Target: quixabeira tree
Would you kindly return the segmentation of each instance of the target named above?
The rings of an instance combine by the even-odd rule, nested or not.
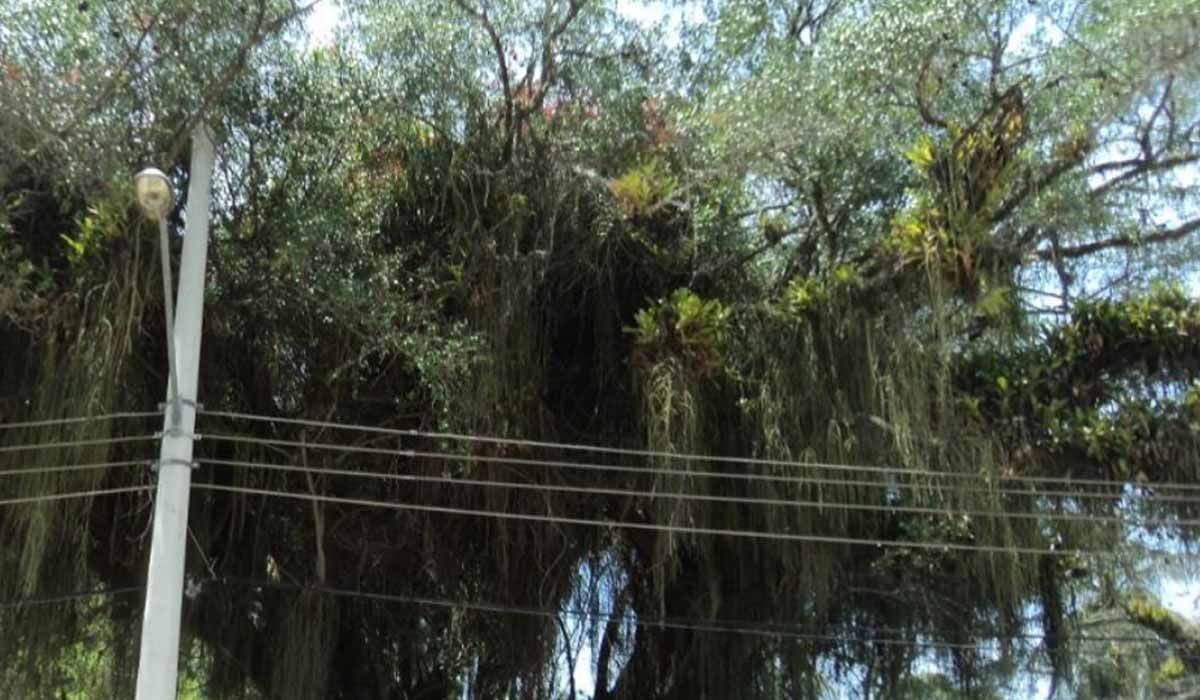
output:
[[[202,119],[214,129],[218,145],[199,399],[204,403],[191,508],[181,694],[207,698],[812,698],[1185,697],[1200,684],[1200,635],[1156,596],[1164,578],[1184,573],[1200,517],[1200,302],[1196,295],[1200,208],[1200,10],[1192,0],[826,0],[627,4],[594,0],[341,1],[335,44],[312,42],[309,4],[271,0],[240,2],[0,0],[0,601],[0,695],[15,697],[131,697],[153,501],[147,489],[57,501],[20,499],[149,485],[154,415],[6,428],[5,423],[155,411],[167,381],[156,230],[138,214],[129,177],[146,164],[163,168],[182,193],[188,180],[187,136]]]

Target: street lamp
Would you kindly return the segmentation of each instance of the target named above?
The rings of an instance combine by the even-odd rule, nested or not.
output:
[[[146,168],[135,175],[134,179],[138,202],[143,211],[148,218],[155,221],[161,221],[169,214],[174,204],[174,199],[170,182],[166,175],[160,170],[156,168]]]
[[[177,427],[180,420],[180,403],[178,373],[176,362],[173,299],[167,218],[174,205],[174,199],[170,181],[162,171],[156,168],[145,168],[134,176],[135,189],[139,205],[147,218],[159,224],[162,272],[169,372],[168,399],[172,407],[171,420],[172,427]]]

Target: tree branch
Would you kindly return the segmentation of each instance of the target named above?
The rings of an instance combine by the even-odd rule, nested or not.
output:
[[[948,129],[948,124],[944,119],[934,114],[927,102],[925,94],[925,85],[935,52],[934,50],[930,50],[925,55],[922,60],[914,92],[916,105],[921,118],[927,125],[944,130]]]
[[[324,0],[314,0],[295,7],[290,11],[271,21],[266,23],[266,0],[258,0],[252,32],[239,46],[233,58],[226,66],[218,78],[206,91],[200,104],[176,130],[171,139],[172,145],[168,154],[167,163],[176,160],[186,145],[192,131],[245,67],[252,51],[270,36],[294,19],[306,13]]]
[[[581,11],[588,0],[568,0],[567,12],[551,29],[549,20],[551,12],[548,8],[544,26],[549,28],[544,39],[541,54],[541,78],[536,90],[532,90],[527,105],[522,106],[518,105],[515,120],[519,124],[530,115],[542,109],[546,95],[557,80],[557,72],[555,60],[555,45]],[[532,65],[525,78],[528,87],[533,87]]]
[[[1180,651],[1179,656],[1190,673],[1200,672],[1200,629],[1183,617],[1165,608],[1156,600],[1140,595],[1132,595],[1121,601],[1121,608],[1131,622],[1145,628]]]
[[[615,695],[609,692],[609,668],[614,646],[617,642],[615,638],[620,632],[620,626],[624,619],[628,593],[628,584],[614,598],[613,611],[605,627],[596,661],[595,678],[595,700],[609,700]]]
[[[794,198],[787,201],[741,210],[732,214],[728,215],[727,219],[733,221],[738,221],[747,217],[765,214],[769,212],[785,210],[793,206],[798,202],[799,198]]]
[[[1151,137],[1155,124],[1164,111],[1170,99],[1175,77],[1172,73],[1167,78],[1162,95],[1152,114],[1144,125],[1139,135],[1139,142],[1147,159],[1153,159],[1153,151]],[[1170,147],[1169,142],[1166,147]]]
[[[314,532],[316,556],[316,562],[315,569],[318,582],[322,585],[327,584],[327,567],[324,538],[325,532],[325,522],[322,508],[319,504],[317,490],[309,466],[305,436],[302,431],[300,452],[308,488],[310,493],[313,497],[311,504],[314,527]]]
[[[62,127],[49,133],[42,133],[37,143],[23,157],[30,161],[40,154],[43,148],[56,139],[61,140],[102,107],[109,103],[118,88],[126,77],[135,61],[141,56],[143,45],[161,19],[161,12],[153,15],[148,21],[141,25],[141,31],[135,44],[127,49],[126,54],[120,65],[113,73],[112,77],[100,92],[99,96],[73,117]]]
[[[831,260],[835,258],[837,251],[837,232],[830,219],[826,199],[826,194],[819,180],[814,179],[812,186],[812,195],[816,217],[825,235]]]
[[[133,64],[141,54],[143,45],[161,19],[161,13],[156,13],[149,22],[145,23],[135,45],[129,49],[125,58],[97,99],[93,101],[92,105],[74,118],[57,132],[57,138],[63,138],[97,110],[108,103]]]
[[[499,75],[504,95],[504,112],[503,116],[504,134],[504,142],[503,161],[506,165],[511,159],[513,146],[514,118],[514,99],[510,73],[502,41],[486,10],[481,7],[477,10],[468,5],[466,0],[453,0],[454,4],[464,12],[480,22],[488,37],[497,60]]]
[[[1083,161],[1090,149],[1086,148],[1081,152],[1053,163],[1036,180],[1028,173],[1021,187],[1012,195],[992,214],[991,223],[996,224],[1003,222],[1032,194],[1039,192],[1052,184],[1063,175],[1078,165]]]
[[[1200,218],[1186,222],[1175,228],[1144,236],[1123,235],[1079,245],[1058,248],[1057,250],[1044,248],[1036,251],[1037,258],[1044,261],[1050,261],[1056,257],[1067,258],[1078,258],[1105,250],[1121,248],[1133,248],[1181,240],[1200,228]]]
[[[1200,161],[1200,153],[1161,159],[1149,160],[1143,158],[1106,163],[1093,167],[1090,172],[1097,174],[1128,167],[1132,169],[1109,180],[1088,193],[1089,197],[1095,199],[1103,196],[1120,184],[1147,174],[1168,170],[1179,166],[1192,164]]]

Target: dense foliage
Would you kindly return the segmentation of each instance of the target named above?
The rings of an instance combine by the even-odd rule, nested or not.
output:
[[[1022,697],[1037,677],[1062,697],[1173,697],[1200,684],[1200,633],[1154,598],[1161,576],[1184,571],[1199,516],[1200,400],[1200,301],[1194,292],[1200,223],[1200,10],[1192,0],[728,0],[636,5],[660,23],[638,23],[624,4],[582,0],[343,1],[335,43],[313,46],[303,31],[308,6],[277,2],[0,2],[0,422],[151,409],[162,399],[167,364],[155,229],[137,213],[128,174],[154,163],[186,191],[188,132],[205,120],[219,137],[199,397],[210,409],[377,426],[650,450],[650,456],[586,454],[528,445],[385,437],[321,427],[201,416],[200,468],[198,483],[597,521],[810,535],[797,542],[454,515],[197,490],[191,500],[184,654],[187,692],[218,698],[560,698],[578,692],[568,670],[587,647],[595,698]],[[0,506],[0,599],[44,598],[93,588],[136,589],[145,579],[152,500],[147,493]],[[9,697],[131,696],[140,608],[136,594],[0,608],[0,691]],[[27,467],[146,459],[151,443],[92,443],[38,451],[0,451],[0,499],[152,483],[153,473],[132,469],[6,474]],[[0,445],[82,441],[154,430],[119,420],[0,431]],[[416,483],[235,466],[252,462],[439,478]],[[412,597],[560,612],[558,618],[414,603]],[[605,461],[626,471],[548,470],[536,460]],[[521,482],[527,490],[450,486],[448,478]],[[752,465],[668,453],[755,457]],[[376,448],[375,453],[322,450],[329,442]],[[703,500],[628,495],[626,491],[703,495]],[[330,589],[396,596],[403,600],[330,595]],[[774,479],[716,479],[752,471]]]

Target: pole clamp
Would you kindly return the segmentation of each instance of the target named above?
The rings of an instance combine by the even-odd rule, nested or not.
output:
[[[182,398],[178,399],[178,401],[181,405],[185,405],[190,407],[199,412],[204,410],[204,404],[190,399]],[[165,410],[173,406],[174,400],[171,402],[159,402],[157,406],[159,410]]]
[[[199,433],[189,433],[177,428],[172,428],[167,430],[154,432],[154,439],[160,439],[166,437],[175,437],[179,438],[190,439],[194,442],[202,440],[203,435]]]
[[[152,472],[158,472],[161,466],[183,466],[188,467],[194,470],[199,468],[199,462],[171,458],[163,460],[151,460],[147,462]]]

